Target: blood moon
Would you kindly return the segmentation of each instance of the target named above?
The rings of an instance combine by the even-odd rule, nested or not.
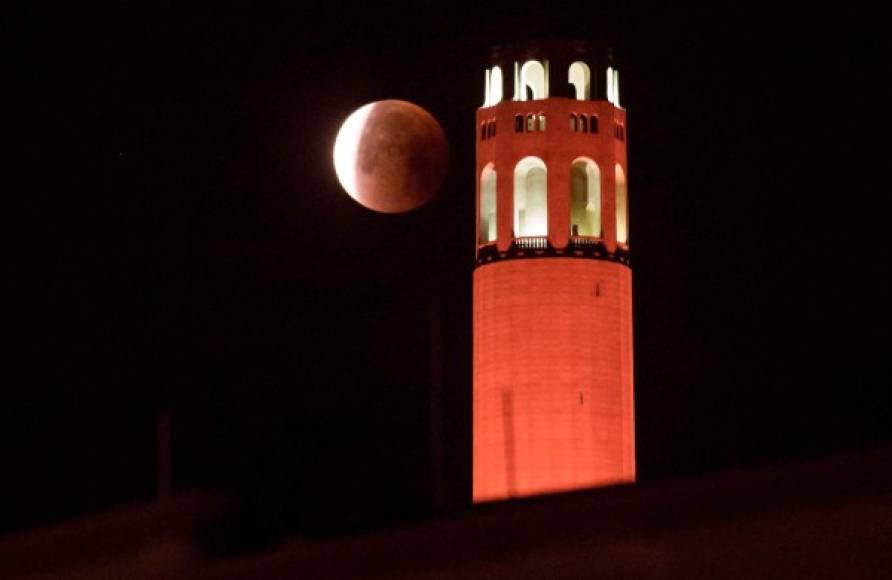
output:
[[[335,168],[340,183],[350,196],[366,208],[385,213],[397,213],[409,211],[426,203],[435,195],[442,183],[448,163],[448,145],[442,128],[433,116],[424,109],[410,102],[398,100],[383,100],[364,105],[352,113],[341,126],[335,142],[333,155]]]

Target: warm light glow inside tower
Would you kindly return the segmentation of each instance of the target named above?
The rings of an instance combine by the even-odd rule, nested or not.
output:
[[[473,498],[475,502],[631,481],[635,478],[632,348],[632,303],[627,193],[626,112],[620,105],[619,74],[606,50],[601,54],[582,43],[544,43],[494,49],[485,77],[485,102],[477,112],[477,258],[473,282]]]

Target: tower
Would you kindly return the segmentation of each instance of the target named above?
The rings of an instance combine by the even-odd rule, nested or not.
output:
[[[474,502],[635,480],[632,354],[632,304],[626,178],[626,112],[619,104],[619,76],[608,51],[599,52],[580,42],[542,43],[494,49],[485,77],[485,102],[477,112],[477,248],[473,284],[473,493]]]

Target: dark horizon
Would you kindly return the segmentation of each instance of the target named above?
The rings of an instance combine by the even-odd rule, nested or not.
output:
[[[23,62],[35,124],[23,141],[30,174],[13,186],[25,201],[13,321],[13,364],[0,402],[6,411],[4,496],[13,500],[0,521],[1,533],[153,497],[156,420],[160,411],[172,414],[174,488],[214,487],[240,490],[260,532],[342,530],[432,514],[430,442],[430,308],[442,311],[444,367],[441,414],[447,507],[466,506],[470,496],[470,294],[474,252],[474,110],[481,105],[488,50],[499,43],[546,36],[590,39],[613,46],[620,64],[623,106],[628,110],[630,240],[633,287],[638,478],[648,482],[892,444],[889,398],[889,249],[882,206],[884,188],[873,176],[880,148],[873,109],[889,90],[872,79],[881,72],[878,41],[853,8],[830,14],[743,9],[595,8],[580,4],[589,16],[573,20],[537,7],[486,19],[432,3],[401,12],[304,10],[285,4],[263,9],[231,3],[214,11],[119,4],[102,11],[29,9]],[[353,109],[384,97],[413,101],[438,118],[450,142],[450,166],[443,189],[430,205],[405,215],[374,214],[358,205],[339,188],[330,159],[337,127]]]

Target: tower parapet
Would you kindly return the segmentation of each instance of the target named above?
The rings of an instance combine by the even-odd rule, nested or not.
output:
[[[628,133],[625,109],[620,106],[619,73],[608,50],[596,51],[583,42],[543,42],[493,49],[485,76],[484,104],[477,112],[477,266],[474,272],[474,501],[565,490],[635,479],[632,365],[632,321],[626,147]]]

